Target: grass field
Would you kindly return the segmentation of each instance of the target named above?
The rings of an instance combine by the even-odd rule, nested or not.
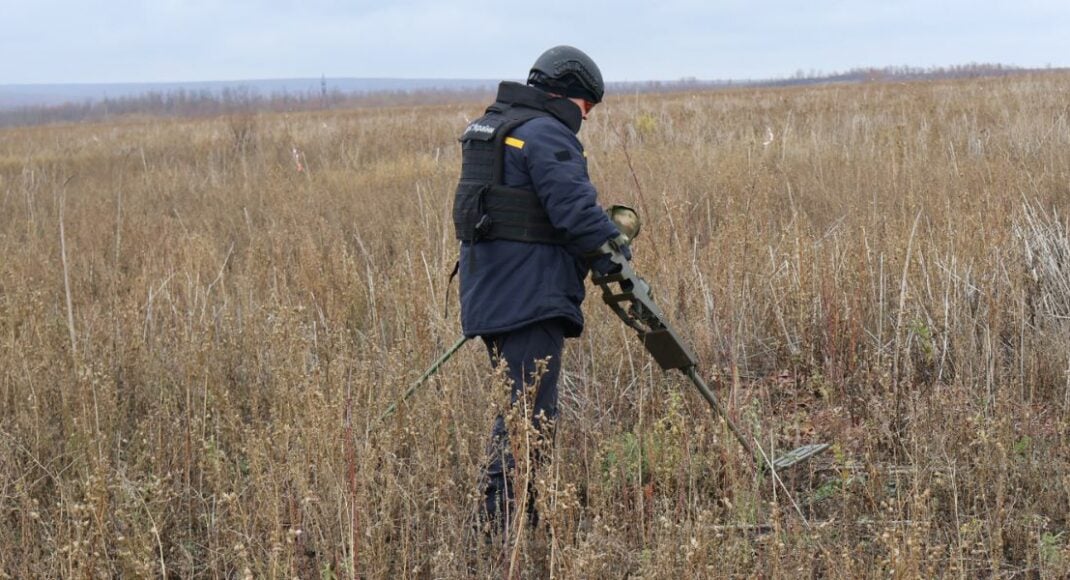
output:
[[[632,334],[594,295],[586,302],[587,331],[566,345],[562,414],[551,466],[535,474],[544,521],[535,530],[518,527],[507,545],[485,545],[472,531],[479,473],[491,419],[508,400],[480,345],[468,344],[402,411],[380,426],[376,418],[458,335],[456,292],[446,281],[457,255],[449,209],[460,160],[456,136],[486,103],[255,115],[193,120],[123,118],[110,123],[5,129],[0,134],[0,577],[426,578],[949,577],[1063,578],[1070,574],[1070,132],[1070,76],[1051,74],[1002,79],[615,96],[597,109],[581,132],[602,204],[633,204],[645,219],[633,262],[655,289],[655,298],[698,353],[702,370],[737,421],[769,450],[825,440],[834,448],[774,487],[682,377],[659,371]]]

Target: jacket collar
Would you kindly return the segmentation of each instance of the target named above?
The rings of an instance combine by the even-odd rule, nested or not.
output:
[[[556,97],[536,88],[510,81],[504,81],[499,84],[496,102],[514,106],[521,106],[547,112],[567,126],[574,133],[578,133],[582,123],[582,112],[577,105],[565,97]]]

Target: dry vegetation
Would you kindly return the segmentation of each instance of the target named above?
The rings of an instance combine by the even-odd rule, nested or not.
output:
[[[1008,79],[617,97],[598,109],[582,133],[603,203],[630,202],[645,216],[635,260],[737,420],[779,450],[810,441],[832,441],[834,449],[787,480],[790,496],[755,473],[749,459],[681,377],[659,372],[634,338],[595,297],[587,301],[588,331],[566,347],[563,414],[552,466],[539,474],[544,522],[507,546],[486,545],[471,532],[477,479],[491,417],[505,400],[478,345],[468,344],[405,409],[380,427],[375,418],[457,337],[456,286],[447,294],[446,277],[457,254],[448,210],[460,159],[455,137],[482,104],[235,117],[192,121],[133,119],[107,124],[10,129],[0,133],[0,578],[81,577],[516,577],[1066,577],[1070,569],[1070,197],[1070,76],[1051,74]]]

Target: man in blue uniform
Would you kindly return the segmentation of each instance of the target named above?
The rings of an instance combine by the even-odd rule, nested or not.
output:
[[[514,404],[526,386],[537,384],[533,412],[533,425],[545,442],[553,439],[547,424],[557,418],[558,382],[563,338],[580,336],[584,326],[581,305],[585,295],[584,280],[592,267],[603,273],[613,264],[597,250],[606,242],[621,234],[597,202],[597,193],[590,181],[583,147],[577,137],[582,122],[604,96],[604,83],[596,63],[582,51],[569,46],[555,46],[541,55],[532,67],[526,84],[501,82],[496,99],[483,116],[469,124],[462,135],[462,170],[453,209],[457,237],[461,242],[459,266],[462,327],[466,337],[482,336],[493,364],[507,364]],[[497,417],[492,430],[489,465],[486,470],[485,516],[500,527],[514,507],[511,473],[514,465],[502,416]],[[538,377],[535,361],[549,361]],[[534,525],[536,516],[530,503],[528,507]]]

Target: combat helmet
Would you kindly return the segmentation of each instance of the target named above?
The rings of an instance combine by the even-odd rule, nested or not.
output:
[[[594,61],[584,52],[572,46],[560,45],[549,49],[540,55],[530,70],[527,83],[543,90],[562,94],[567,97],[581,98],[596,104],[601,102],[606,88],[600,70]]]

